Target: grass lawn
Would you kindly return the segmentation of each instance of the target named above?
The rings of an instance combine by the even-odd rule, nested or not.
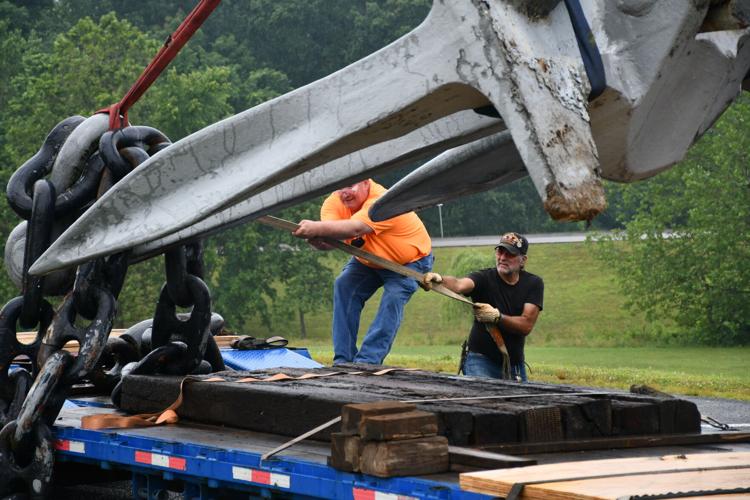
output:
[[[575,346],[604,347],[650,345],[681,334],[669,320],[647,321],[643,314],[625,309],[626,301],[615,282],[615,277],[611,269],[593,257],[589,244],[581,243],[531,245],[529,252],[528,270],[543,277],[545,283],[544,309],[528,342],[532,345],[545,346]],[[398,339],[399,345],[460,345],[469,329],[472,319],[469,306],[437,294],[418,290],[407,305]],[[486,256],[486,267],[494,266],[494,252],[492,247],[472,247],[468,248],[439,248],[434,251],[436,259],[434,270],[442,274],[457,274],[453,267],[454,259],[464,251]],[[330,334],[331,311],[327,309],[307,317],[308,338],[327,340]],[[368,302],[363,312],[361,324],[363,331],[375,315],[381,292],[377,292]],[[273,331],[264,332],[254,324],[254,331],[259,333],[278,334],[284,328],[290,336],[299,328],[291,321],[288,325],[275,325]],[[340,252],[330,252],[330,264],[337,274],[347,259],[346,255]]]

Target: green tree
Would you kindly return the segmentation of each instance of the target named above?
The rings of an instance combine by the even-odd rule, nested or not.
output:
[[[431,0],[383,0],[373,1],[364,1],[359,7],[352,6],[352,11],[354,30],[357,35],[352,38],[347,55],[350,60],[356,60],[376,51],[391,42],[411,31],[425,19],[432,4]]]
[[[326,264],[325,252],[318,251],[303,241],[278,230],[279,243],[277,248],[288,250],[282,253],[279,278],[284,285],[283,293],[279,294],[274,304],[274,318],[285,318],[288,324],[291,319],[297,319],[301,338],[305,338],[307,334],[305,315],[332,305],[333,272]],[[281,217],[298,221],[304,219],[318,220],[320,202],[309,202],[282,212]]]
[[[152,318],[157,304],[162,284],[165,282],[164,259],[160,256],[139,263],[130,265],[128,269],[125,284],[118,298],[118,312],[114,328],[127,328],[145,319]]]
[[[29,12],[29,6],[23,5],[16,5],[17,2],[6,0],[0,0],[0,33],[6,33],[6,31],[18,31],[26,33],[29,31],[32,24],[31,20],[33,16]]]
[[[750,342],[750,172],[746,155],[750,148],[750,97],[744,94],[725,113],[717,123],[689,152],[686,159],[674,168],[644,183],[624,188],[623,205],[636,213],[622,234],[623,242],[614,237],[596,246],[598,255],[617,270],[621,284],[633,307],[644,311],[651,317],[669,317],[684,328],[686,340],[715,344],[745,344]],[[665,237],[664,231],[671,231],[673,236]]]
[[[251,224],[246,224],[214,236],[208,240],[205,255],[208,272],[208,282],[212,292],[213,309],[224,317],[230,330],[253,335],[256,331],[252,321],[257,321],[266,326],[271,325],[271,316],[269,303],[275,299],[277,293],[271,278],[273,262],[265,250],[264,239],[261,233],[263,229]]]
[[[298,331],[303,338],[306,333],[305,315],[331,304],[332,271],[326,265],[326,253],[315,251],[304,242],[283,231],[256,223],[249,223],[213,237],[206,253],[215,310],[224,316],[230,329],[252,334],[257,330],[255,321],[268,328],[276,328],[288,331]],[[295,221],[304,218],[316,218],[320,202],[310,202],[285,211],[282,215]]]
[[[89,18],[81,19],[71,30],[56,37],[50,51],[26,53],[21,60],[22,70],[12,81],[13,95],[9,101],[2,126],[8,138],[7,148],[10,158],[19,164],[35,152],[48,131],[63,118],[75,114],[89,115],[99,109],[120,100],[158,48],[159,43],[147,37],[126,21],[120,21],[113,15],[108,15],[95,22]]]
[[[235,95],[231,83],[231,67],[207,67],[202,69],[179,73],[176,69],[169,69],[162,74],[157,85],[145,95],[142,101],[135,106],[132,120],[138,119],[139,123],[146,123],[159,129],[174,141],[182,138],[213,123],[234,114],[230,101]]]

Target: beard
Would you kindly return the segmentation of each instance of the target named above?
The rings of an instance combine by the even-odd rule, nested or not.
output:
[[[509,276],[519,272],[523,267],[521,263],[504,263],[502,264],[498,262],[496,265],[497,272],[503,275]]]

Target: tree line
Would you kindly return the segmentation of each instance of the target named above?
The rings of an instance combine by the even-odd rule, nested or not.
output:
[[[732,110],[733,119],[726,119],[701,141],[682,165],[650,181],[628,186],[607,183],[609,209],[592,222],[593,229],[622,229],[626,242],[613,242],[598,254],[619,269],[624,291],[633,297],[633,305],[656,314],[701,316],[695,328],[724,332],[705,341],[747,342],[750,311],[738,307],[730,298],[742,298],[747,305],[748,266],[740,263],[748,249],[748,183],[743,150],[748,104],[743,98]],[[175,141],[203,127],[324,76],[379,49],[417,26],[426,17],[431,0],[224,0],[162,75],[130,112],[131,123],[155,126]],[[0,178],[4,185],[15,170],[36,152],[51,127],[73,113],[86,116],[120,99],[167,38],[195,5],[197,0],[166,0],[159,2],[135,0],[0,0]],[[304,326],[304,315],[330,303],[330,283],[334,276],[324,257],[279,231],[249,224],[212,236],[207,243],[207,281],[211,287],[215,307],[237,331],[251,330],[254,322],[285,321],[296,329]],[[493,234],[509,230],[532,232],[585,230],[584,223],[556,223],[547,216],[528,177],[498,189],[468,197],[420,212],[432,236],[440,235],[440,221],[445,236]],[[160,259],[150,259],[130,274],[122,295],[118,322],[121,327],[150,316],[163,276]],[[723,256],[710,261],[716,265],[691,289],[684,280],[662,278],[701,269],[699,264],[656,271],[674,255],[685,260],[691,241],[699,236],[719,246],[694,245]],[[320,200],[286,210],[282,216],[293,220],[316,218]],[[19,221],[5,203],[0,205],[0,230],[6,237]],[[664,242],[655,236],[660,228],[678,228],[682,237]],[[388,186],[417,165],[375,178]],[[6,300],[18,293],[5,277],[0,286]],[[714,182],[714,191],[695,188],[698,179]],[[635,256],[644,251],[660,257],[641,263]],[[721,218],[697,213],[720,211]],[[684,290],[672,293],[666,285]],[[720,193],[732,186],[731,195]],[[640,234],[655,235],[642,240]]]

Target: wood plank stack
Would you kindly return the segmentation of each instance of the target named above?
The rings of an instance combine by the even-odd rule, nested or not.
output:
[[[612,499],[669,495],[684,497],[702,497],[740,498],[731,493],[747,494],[750,484],[750,452],[725,452],[572,462],[531,466],[522,468],[466,473],[460,475],[460,485],[464,490],[496,496],[529,500],[542,499],[562,500],[583,498],[590,499]]]
[[[296,369],[220,372],[223,381],[191,384],[185,391],[185,400],[178,412],[182,418],[212,424],[225,425],[294,437],[340,415],[345,404],[387,400],[412,402],[417,409],[437,415],[438,435],[445,436],[453,446],[489,447],[512,444],[563,442],[635,436],[700,433],[700,416],[693,402],[673,398],[601,391],[572,386],[516,382],[455,376],[422,371],[393,371],[380,376],[373,374],[382,368],[365,365],[305,370]],[[136,413],[155,412],[167,407],[177,398],[181,377],[130,375],[123,380],[122,405],[124,410]],[[255,380],[270,377],[278,373],[315,378],[268,381],[240,382],[251,377]],[[330,433],[340,429],[332,428],[316,435],[315,439],[330,440]]]
[[[342,409],[342,432],[331,434],[331,450],[330,465],[341,470],[358,472],[383,477],[430,474],[447,471],[449,467],[449,454],[448,439],[437,435],[437,419],[434,414],[417,410],[414,405],[390,401],[381,401],[370,403],[344,405]]]

